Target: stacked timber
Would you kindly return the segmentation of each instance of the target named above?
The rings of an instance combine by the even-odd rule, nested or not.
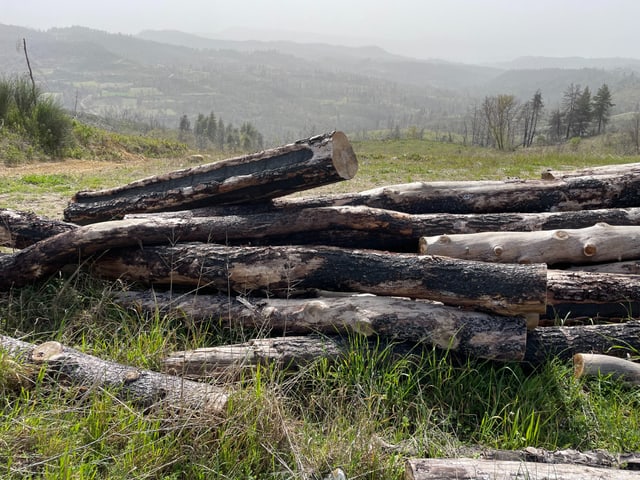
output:
[[[249,325],[269,334],[271,338],[204,352],[178,353],[167,364],[172,371],[202,372],[232,363],[304,363],[309,352],[337,354],[345,345],[336,335],[353,333],[405,343],[426,344],[481,358],[538,363],[552,357],[570,358],[578,353],[614,353],[622,357],[630,349],[640,349],[639,323],[630,320],[640,314],[640,163],[566,172],[545,171],[540,180],[425,182],[380,187],[359,193],[291,197],[286,195],[354,177],[358,162],[346,135],[337,131],[262,152],[152,177],[107,190],[78,192],[65,211],[65,222],[51,221],[18,212],[0,211],[0,241],[20,251],[0,257],[0,289],[19,287],[55,273],[71,262],[89,265],[94,274],[107,279],[123,279],[148,289],[120,296],[119,303],[144,310],[182,313],[193,321],[224,320],[230,325]],[[584,317],[595,325],[579,326]]]

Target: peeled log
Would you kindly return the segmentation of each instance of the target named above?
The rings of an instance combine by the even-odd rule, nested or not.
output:
[[[544,180],[563,179],[575,177],[580,177],[598,175],[640,174],[640,163],[634,163],[598,166],[592,167],[587,167],[580,169],[567,171],[547,169],[546,171],[542,172],[541,178]]]
[[[471,458],[423,458],[406,460],[404,480],[538,480],[617,480],[638,479],[638,473],[629,471],[569,464],[543,463],[520,461],[486,460]]]
[[[222,414],[225,410],[228,396],[223,389],[209,384],[191,381],[174,376],[128,366],[100,359],[65,346],[57,342],[46,342],[37,346],[0,334],[0,346],[12,355],[30,363],[39,365],[46,364],[46,371],[58,381],[67,381],[75,385],[90,388],[113,389],[120,398],[127,399],[144,408],[155,406],[164,408],[189,409],[208,414]]]
[[[579,353],[574,355],[573,359],[574,363],[574,374],[576,378],[586,376],[611,375],[633,385],[640,385],[640,365],[631,361],[607,355],[587,353]]]
[[[526,352],[524,360],[529,363],[536,364],[541,364],[553,358],[557,358],[561,360],[571,360],[575,354],[586,352],[611,355],[624,358],[628,354],[635,355],[640,349],[640,321],[635,320],[617,324],[589,325],[562,327],[542,327],[528,331]]]
[[[499,360],[522,360],[526,346],[526,320],[521,317],[503,317],[426,302],[394,297],[378,297],[370,295],[359,295],[305,299],[247,298],[237,298],[219,295],[136,292],[115,293],[115,302],[126,307],[151,313],[174,314],[187,317],[190,322],[220,322],[224,325],[249,328],[261,331],[276,332],[284,335],[314,333],[322,333],[327,335],[356,333],[371,336],[375,335],[388,340],[430,344],[443,349],[457,351],[472,357]]]
[[[575,264],[607,262],[640,258],[640,226],[612,226],[605,223],[599,223],[591,227],[580,229],[571,229],[531,232],[491,232],[468,234],[444,235],[433,237],[421,237],[420,242],[420,253],[472,260],[491,262],[518,263],[544,263],[548,264],[571,263]]]
[[[215,204],[255,203],[303,190],[353,178],[357,171],[357,159],[347,138],[342,132],[333,132],[261,152],[147,178],[120,187],[97,191],[78,192],[64,212],[65,220],[80,224],[84,224],[121,218],[127,213],[138,212],[154,212],[183,209]]]
[[[351,250],[328,247],[229,247],[211,244],[180,244],[170,246],[112,250],[96,260],[92,269],[98,275],[112,279],[122,278],[146,284],[204,287],[246,295],[255,292],[286,298],[313,289],[370,293],[381,295],[428,299],[458,306],[471,307],[504,315],[519,315],[544,312],[546,308],[546,266],[541,264],[531,265],[499,264],[475,262],[439,257]]]

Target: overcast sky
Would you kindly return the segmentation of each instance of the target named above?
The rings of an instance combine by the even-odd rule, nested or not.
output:
[[[376,44],[392,52],[422,58],[436,58],[468,62],[482,62],[506,60],[525,55],[640,58],[640,0],[634,0],[282,0],[70,0],[2,0],[0,23],[44,29],[78,25],[114,32],[134,34],[146,29],[171,29],[223,38],[308,41],[318,41],[355,46]]]

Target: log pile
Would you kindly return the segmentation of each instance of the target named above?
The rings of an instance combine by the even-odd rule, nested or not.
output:
[[[275,348],[274,362],[297,364],[286,352],[301,351],[299,339],[290,335],[357,333],[393,341],[423,343],[481,358],[538,363],[556,355],[567,359],[578,353],[611,353],[623,357],[628,349],[640,348],[637,322],[627,321],[640,315],[640,164],[612,166],[572,172],[545,171],[540,180],[424,182],[382,187],[358,193],[296,197],[287,194],[354,177],[358,163],[347,137],[338,131],[262,152],[141,180],[114,189],[77,193],[65,211],[65,223],[5,210],[0,213],[0,241],[17,251],[0,256],[0,289],[19,287],[53,274],[69,263],[89,266],[94,274],[109,279],[125,279],[147,289],[122,296],[117,300],[134,308],[180,312],[196,319],[223,318],[227,323],[250,324],[280,339],[232,347],[226,359],[218,350],[207,353],[206,366],[216,363],[210,357],[217,354],[221,365],[233,363],[230,358],[244,358],[243,362],[270,361],[264,349]],[[323,339],[314,347],[335,353],[343,347],[338,338]],[[197,368],[202,371],[202,352],[197,352]],[[585,327],[578,325],[586,318],[595,325]],[[182,370],[193,371],[183,362]]]

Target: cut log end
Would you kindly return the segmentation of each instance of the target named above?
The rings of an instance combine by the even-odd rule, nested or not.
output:
[[[346,180],[352,179],[356,175],[358,168],[357,158],[351,145],[348,139],[344,133],[337,131],[332,134],[332,141],[333,145],[332,158],[334,167],[340,177]]]

